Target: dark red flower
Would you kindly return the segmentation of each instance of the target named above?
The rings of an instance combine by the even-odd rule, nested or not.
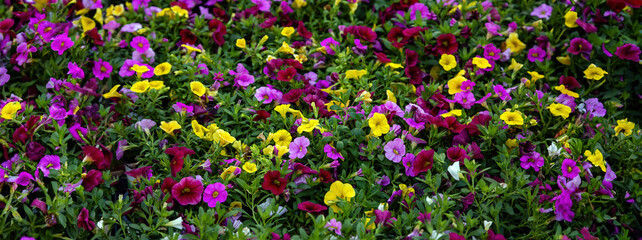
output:
[[[281,238],[279,234],[275,233],[271,233],[272,237],[272,240],[289,240],[291,239],[290,235],[286,233],[284,235],[283,233],[283,238]]]
[[[96,28],[94,28],[86,32],[86,35],[90,37],[88,38],[91,38],[94,44],[99,46],[103,46],[104,42],[102,36],[98,33],[98,29]]]
[[[391,217],[391,212],[386,210],[382,211],[378,209],[373,211],[376,217],[375,222],[375,224],[383,224],[383,225],[388,227],[392,226],[393,221],[397,219]]]
[[[384,53],[378,52],[373,53],[376,55],[378,61],[382,63],[383,64],[385,64],[391,62],[391,60],[387,58],[386,54]]]
[[[188,29],[183,29],[181,30],[180,30],[179,34],[181,37],[181,41],[185,43],[187,43],[194,46],[198,38],[197,37],[197,36]]]
[[[393,46],[397,48],[401,48],[405,46],[408,42],[409,38],[405,36],[404,35],[404,29],[403,29],[399,27],[393,27],[390,31],[387,36],[387,40],[391,42]]]
[[[15,130],[12,136],[14,142],[19,142],[24,144],[29,137],[29,134],[27,128],[23,125],[21,126]]]
[[[208,26],[211,32],[212,31],[213,31],[212,36],[212,38],[217,45],[222,46],[225,42],[224,36],[225,36],[227,32],[226,27],[224,23],[217,19],[213,19],[209,21]]]
[[[412,167],[412,171],[415,176],[419,175],[419,173],[426,172],[430,169],[432,169],[433,165],[434,150],[430,149],[431,150],[423,150],[418,154],[413,162]]]
[[[77,218],[77,226],[80,228],[82,228],[88,231],[92,231],[95,227],[95,223],[94,222],[89,220],[89,213],[87,209],[83,207],[79,214]]]
[[[298,205],[298,209],[309,213],[316,213],[321,212],[327,210],[327,207],[326,207],[322,205],[313,203],[309,201],[305,201],[299,204]]]
[[[173,187],[177,182],[173,179],[170,177],[168,177],[164,179],[161,185],[161,188],[162,192],[166,194],[169,193],[171,194],[171,191]]]
[[[467,239],[463,236],[453,232],[449,233],[449,239],[452,240],[465,240]]]
[[[5,34],[11,30],[11,28],[14,24],[15,23],[13,19],[9,18],[7,19],[2,20],[4,21],[0,21],[0,33]]]
[[[303,21],[298,21],[297,31],[301,37],[302,36],[303,38],[310,39],[312,37],[312,33],[307,30],[305,26]]]
[[[451,161],[455,162],[459,162],[463,163],[464,160],[469,158],[471,157],[467,156],[466,151],[463,149],[459,147],[449,147],[447,151],[447,156]]]
[[[492,229],[489,229],[488,232],[488,236],[487,240],[506,240],[506,239],[503,235],[499,234],[495,234]]]
[[[330,183],[334,182],[334,180],[332,176],[331,172],[327,171],[323,169],[320,169],[318,175],[319,175],[318,178],[319,181],[325,183]]]
[[[281,101],[284,103],[291,103],[298,102],[301,96],[305,91],[304,89],[291,89],[288,93],[284,94]]]
[[[83,153],[85,154],[85,159],[82,161],[87,161],[93,164],[100,170],[104,170],[109,168],[111,164],[111,157],[106,157],[104,153],[99,149],[95,147],[91,146],[85,146],[81,149],[83,149]]]
[[[436,52],[440,54],[454,54],[458,49],[458,44],[455,35],[448,33],[446,34],[441,34],[437,39],[437,41]]]
[[[173,198],[177,200],[179,204],[184,205],[194,205],[198,204],[201,200],[202,195],[204,188],[202,182],[198,180],[191,177],[185,177],[173,186],[171,191]]]
[[[45,150],[46,150],[42,145],[37,142],[29,142],[26,147],[26,149],[25,153],[27,157],[28,158],[33,161],[39,161],[45,154]]]
[[[171,173],[173,177],[176,177],[177,173],[181,170],[184,164],[184,157],[188,155],[191,155],[195,153],[194,151],[188,148],[184,147],[173,147],[165,150],[165,153],[173,156],[173,157],[170,163]]]
[[[296,74],[297,72],[295,68],[294,67],[290,67],[285,70],[280,70],[277,75],[277,80],[282,81],[291,81]]]
[[[253,121],[264,121],[272,115],[268,112],[264,110],[260,110],[256,112],[256,116],[253,119]]]
[[[377,37],[377,35],[370,27],[364,26],[349,26],[344,29],[345,34],[346,33],[351,34],[362,40],[369,41],[367,42],[372,42],[376,41]]]
[[[469,135],[472,136],[476,136],[480,134],[479,128],[480,124],[482,126],[487,126],[492,118],[490,115],[486,114],[479,114],[475,116],[474,116],[471,122],[466,125],[466,131],[467,129]]]
[[[640,55],[642,51],[641,51],[639,47],[633,44],[628,43],[617,48],[615,54],[617,56],[621,59],[626,60],[630,60],[636,62],[636,63],[640,61]]]
[[[632,7],[635,8],[640,8],[642,5],[642,0],[607,0],[607,3],[611,9],[617,13],[618,13],[624,9],[627,5]]]
[[[86,191],[92,191],[95,187],[104,183],[103,174],[101,171],[96,170],[92,169],[83,177],[83,180],[82,185]]]
[[[287,185],[287,181],[286,179],[281,177],[281,173],[278,171],[268,171],[264,176],[264,181],[262,185],[264,189],[269,191],[273,193],[274,195],[278,195],[282,193]]]
[[[573,90],[573,89],[581,87],[580,83],[573,77],[571,76],[561,76],[559,82],[559,84],[564,85],[566,89]]]

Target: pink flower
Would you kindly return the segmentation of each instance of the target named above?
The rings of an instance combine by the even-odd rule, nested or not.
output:
[[[303,136],[295,138],[290,144],[289,147],[289,155],[291,159],[302,158],[307,154],[307,148],[310,144],[310,141],[304,136]]]
[[[50,169],[54,169],[58,170],[61,168],[60,161],[60,157],[56,155],[47,155],[43,157],[42,157],[37,166],[40,171],[42,171],[44,176],[48,178],[50,171]]]
[[[58,52],[59,55],[63,55],[64,51],[70,48],[74,45],[74,42],[65,34],[61,34],[57,36],[56,36],[53,41],[51,45],[51,49]]]
[[[202,182],[198,180],[191,177],[185,177],[173,186],[171,192],[173,198],[177,200],[179,204],[184,205],[195,205],[199,203],[201,199],[204,190]]]
[[[328,229],[338,235],[342,235],[341,234],[342,223],[333,218],[334,219],[332,219],[326,223],[325,228]]]
[[[68,64],[68,68],[69,70],[67,74],[70,74],[73,78],[82,79],[83,79],[85,75],[83,70],[74,62],[69,62]]]
[[[95,227],[95,223],[93,221],[89,220],[89,213],[87,209],[83,207],[79,214],[77,218],[77,226],[80,228],[82,228],[88,231],[92,231]]]
[[[577,168],[577,164],[574,160],[570,159],[565,159],[562,163],[561,169],[562,171],[562,175],[567,178],[569,179],[573,179],[574,178],[578,175],[580,171],[578,167]]]
[[[521,167],[525,169],[526,170],[532,167],[535,171],[539,171],[540,167],[544,166],[544,158],[540,156],[541,155],[537,152],[531,152],[523,155],[520,159],[521,163]]]
[[[204,192],[203,199],[204,202],[208,203],[208,206],[212,208],[216,207],[216,204],[220,202],[225,202],[227,198],[228,194],[226,190],[225,189],[225,185],[221,183],[215,183],[213,184],[209,184],[205,190]]]
[[[621,59],[626,60],[630,60],[635,62],[639,62],[640,58],[641,51],[639,47],[633,44],[628,43],[617,48],[615,54],[617,56]]]
[[[428,150],[422,150],[416,157],[412,163],[412,171],[413,175],[417,176],[419,173],[426,172],[431,169],[432,169],[433,165],[433,162],[434,150],[432,149]]]
[[[27,186],[34,178],[33,177],[30,173],[26,172],[21,172],[16,179],[15,182],[16,183],[19,185],[23,186]]]
[[[93,73],[99,80],[103,80],[105,78],[109,78],[111,73],[113,69],[109,62],[98,59],[100,60],[94,62]]]
[[[545,57],[546,57],[546,52],[542,49],[541,48],[536,46],[536,47],[531,48],[528,53],[528,60],[531,62],[540,61],[538,62],[543,62]]]
[[[310,213],[318,213],[327,210],[327,207],[326,207],[322,205],[313,203],[309,201],[305,201],[297,205],[299,210],[301,210]]]
[[[144,53],[150,46],[149,42],[145,37],[139,36],[135,36],[130,43],[130,46],[140,53]]]
[[[332,159],[335,160],[340,159],[338,158],[344,159],[344,157],[333,147],[329,144],[326,144],[324,147],[324,152],[325,152],[327,157]]]
[[[402,159],[406,152],[404,142],[401,138],[396,138],[392,141],[389,141],[384,147],[385,155],[387,159],[393,162],[398,163],[402,161]]]

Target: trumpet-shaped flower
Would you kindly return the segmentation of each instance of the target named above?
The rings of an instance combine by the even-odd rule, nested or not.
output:
[[[203,197],[203,201],[207,203],[209,207],[213,208],[216,207],[217,203],[221,203],[226,201],[228,196],[225,185],[217,182],[218,183],[211,184],[207,186],[204,191]]]
[[[174,136],[174,131],[180,129],[181,129],[181,125],[176,121],[170,121],[169,123],[164,121],[162,121],[160,127],[162,130],[171,135]]]
[[[609,73],[605,71],[599,67],[598,68],[595,64],[591,64],[584,72],[586,78],[588,79],[599,80],[603,78],[605,74],[607,74]]]
[[[5,104],[0,111],[0,117],[4,119],[13,119],[18,111],[22,109],[20,102],[13,101]]]
[[[593,164],[593,165],[598,166],[600,167],[602,171],[606,172],[606,168],[604,159],[602,154],[600,150],[598,149],[596,149],[594,153],[592,153],[588,150],[585,151],[584,154],[587,158],[587,160]]]
[[[355,198],[356,193],[354,189],[351,185],[347,183],[343,183],[340,181],[336,181],[330,186],[330,190],[325,194],[324,199],[324,203],[329,206],[332,207],[335,212],[340,212],[341,210],[336,205],[340,200],[344,200],[349,202],[354,196]]]
[[[505,112],[500,115],[500,119],[504,120],[505,123],[509,125],[518,125],[520,126],[524,124],[524,120],[521,113],[519,112],[507,112],[509,111]]]
[[[632,130],[635,126],[635,123],[628,121],[628,118],[623,119],[617,120],[617,125],[614,129],[615,131],[615,135],[617,135],[621,132],[623,132],[625,136],[628,136],[632,134]]]
[[[549,109],[554,116],[560,116],[564,118],[565,119],[567,119],[572,110],[571,109],[570,107],[563,104],[555,103],[554,103],[547,107],[547,109]]]
[[[197,81],[194,81],[190,83],[190,87],[192,92],[199,97],[203,96],[206,92],[206,88],[205,87],[201,82]]]
[[[457,64],[456,60],[454,56],[450,54],[442,54],[440,60],[439,59],[439,64],[443,67],[445,71],[449,71],[457,66]]]
[[[371,117],[368,121],[372,134],[377,137],[387,133],[390,131],[390,127],[388,123],[388,121],[384,114],[378,113],[374,113],[373,117]]]

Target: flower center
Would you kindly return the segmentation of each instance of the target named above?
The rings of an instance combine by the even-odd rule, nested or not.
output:
[[[495,56],[495,53],[494,52],[490,52],[489,55],[491,56]]]
[[[442,45],[443,45],[447,47],[448,46],[448,42],[446,41],[442,41]]]
[[[212,195],[214,199],[215,198],[219,195],[219,194],[220,193],[216,191],[215,192],[214,191]]]
[[[143,43],[139,43],[138,45],[141,49],[142,48],[144,47],[143,44]]]
[[[570,172],[568,173],[572,172],[572,168],[570,165],[567,170],[567,172]]]
[[[191,190],[188,188],[184,188],[182,191],[182,193],[190,193]]]
[[[534,163],[535,161],[535,159],[531,158],[530,159],[529,157],[528,162]]]
[[[101,71],[102,72],[106,72],[106,68],[103,66],[102,65],[100,69]]]
[[[394,154],[398,155],[400,153],[396,150],[398,149],[393,149]]]
[[[46,166],[46,168],[50,168],[54,165],[51,163],[50,163]]]
[[[533,53],[532,56],[534,57],[538,57],[538,53]]]
[[[279,182],[278,179],[276,179],[273,181],[273,185],[274,184],[278,186],[280,186],[281,182],[280,184],[280,180]]]
[[[47,32],[51,30],[53,28],[50,27],[48,27],[44,29],[44,32]]]

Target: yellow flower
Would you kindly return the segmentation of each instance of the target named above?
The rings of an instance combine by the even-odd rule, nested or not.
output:
[[[372,96],[370,92],[366,91],[362,91],[358,98],[359,99],[362,101],[367,102],[365,103],[370,103],[372,102],[372,98],[371,98]]]
[[[598,68],[595,64],[591,64],[584,72],[585,76],[587,79],[599,80],[604,77],[605,74],[607,74],[609,73],[605,71],[599,67]]]
[[[281,35],[285,36],[289,38],[295,31],[296,30],[292,27],[286,27],[281,31]]]
[[[452,116],[461,116],[462,114],[462,110],[458,109],[453,109],[455,110],[452,110],[446,113],[439,115],[442,116],[444,118]]]
[[[274,110],[279,113],[284,118],[286,118],[286,114],[290,109],[290,104],[282,104],[280,105],[275,107]]]
[[[380,113],[374,113],[373,117],[368,120],[369,125],[371,129],[372,134],[378,137],[389,132],[390,131],[390,127],[387,120],[385,115]]]
[[[585,151],[584,154],[591,163],[596,166],[599,166],[603,172],[606,172],[605,162],[603,158],[603,156],[599,149],[596,149],[594,153],[592,153],[588,150]]]
[[[457,64],[456,60],[454,56],[450,54],[442,54],[440,60],[439,59],[439,64],[443,67],[445,71],[449,71],[457,66]]]
[[[147,66],[134,64],[130,69],[136,72],[138,76],[140,76],[144,73],[145,73],[150,70]]]
[[[241,39],[237,39],[236,42],[236,46],[242,49],[246,49],[246,40],[243,38],[239,38]]]
[[[565,25],[569,28],[579,27],[578,26],[578,24],[576,22],[577,18],[578,20],[578,16],[577,12],[573,11],[569,11],[564,15],[565,21]]]
[[[569,65],[571,64],[570,56],[567,55],[562,57],[563,56],[556,57],[557,60],[561,63],[568,66]]]
[[[189,12],[186,10],[177,5],[175,5],[170,8],[177,16],[182,17],[188,17]]]
[[[102,25],[103,23],[104,25],[104,20],[103,16],[102,11],[99,7],[97,10],[96,8],[96,12],[93,17],[93,18]]]
[[[172,136],[174,136],[174,131],[180,129],[181,129],[181,127],[178,123],[177,121],[170,121],[169,123],[164,121],[162,121],[160,127],[161,129]]]
[[[264,44],[269,38],[268,35],[264,35],[261,40],[260,40],[258,44],[259,46]]]
[[[396,103],[397,100],[393,92],[389,90],[386,90],[386,93],[387,97],[386,102],[389,101]]]
[[[22,109],[22,107],[20,103],[15,101],[7,103],[5,106],[4,105],[1,111],[0,109],[0,117],[4,118],[9,120],[14,118],[15,115],[18,111]]]
[[[349,1],[348,6],[350,10],[350,14],[354,14],[358,6],[358,1],[357,1],[353,3],[350,3]]]
[[[505,143],[510,149],[514,148],[519,146],[518,141],[515,139],[507,139]]]
[[[119,85],[115,85],[115,86],[111,88],[111,90],[107,93],[103,94],[103,97],[106,98],[120,98],[122,95],[116,90],[121,86]]]
[[[453,95],[462,91],[461,86],[463,82],[467,81],[466,77],[460,76],[459,75],[449,80],[447,84],[449,89],[448,88],[448,93],[452,95]]]
[[[200,138],[202,138],[204,137],[206,132],[207,132],[207,128],[199,124],[197,120],[192,120],[191,124],[193,132]]]
[[[523,66],[523,64],[517,63],[515,59],[513,58],[511,59],[511,63],[508,67],[507,70],[511,70],[516,71],[520,70]]]
[[[531,75],[531,79],[530,79],[533,83],[540,79],[544,78],[544,75],[542,75],[535,71],[527,71],[527,73]]]
[[[287,54],[293,54],[294,52],[293,48],[292,48],[285,42],[283,42],[281,47],[277,50],[277,53],[280,52]]]
[[[248,172],[249,173],[253,173],[257,171],[257,169],[256,164],[250,162],[246,162],[242,167],[244,171]]]
[[[566,85],[560,85],[553,88],[559,91],[563,94],[565,94],[574,98],[579,98],[579,94],[570,90],[566,89],[565,86]]]
[[[549,109],[554,116],[560,116],[566,119],[568,118],[570,113],[571,113],[571,109],[570,107],[563,104],[555,103],[553,103],[546,108]]]
[[[91,30],[96,27],[96,25],[95,21],[90,18],[83,16],[82,16],[80,20],[82,26],[83,32],[87,32],[87,31]]]
[[[282,129],[278,131],[273,135],[273,139],[276,145],[279,146],[289,146],[292,140],[292,138],[289,132],[283,129]]]
[[[291,4],[291,8],[292,7],[295,9],[301,8],[306,6],[307,4],[308,3],[304,0],[296,0]]]
[[[631,135],[632,134],[632,130],[635,126],[635,123],[631,122],[628,121],[628,118],[624,118],[626,119],[617,120],[617,125],[614,130],[615,130],[615,135],[617,135],[621,132],[624,131],[624,135],[627,136]]]
[[[345,184],[340,181],[336,181],[330,186],[330,190],[325,194],[324,199],[325,204],[332,207],[335,212],[341,211],[336,205],[340,200],[344,200],[349,202],[354,196],[355,198],[356,193],[354,189],[350,184],[346,183]]]
[[[386,63],[385,66],[390,68],[394,70],[394,69],[403,68],[403,65],[396,63],[388,62],[390,63]]]
[[[275,148],[277,149],[277,155],[278,157],[282,157],[284,154],[289,152],[289,146],[285,146],[278,145],[277,144]]]
[[[191,91],[195,94],[200,97],[204,95],[206,93],[206,89],[204,85],[200,82],[198,81],[194,81],[190,83],[190,85]]]
[[[521,113],[519,112],[507,112],[509,111],[505,112],[500,115],[500,119],[504,121],[506,124],[511,125],[520,125],[520,126],[524,124],[524,120]]]
[[[506,46],[511,49],[511,53],[518,53],[522,51],[526,46],[522,41],[520,41],[517,33],[513,32],[512,34],[511,32],[506,42]]]
[[[148,83],[150,84],[149,88],[152,89],[158,90],[165,86],[163,81],[152,81]]]
[[[140,81],[133,84],[130,90],[137,93],[143,93],[147,91],[150,87],[149,81],[147,80],[143,80],[145,81]]]
[[[474,57],[472,63],[479,68],[485,69],[487,68],[491,68],[492,66],[488,61],[487,59],[478,57]]]
[[[231,166],[227,168],[221,173],[220,177],[225,180],[230,180],[228,179],[235,176],[234,173],[234,172],[239,168],[235,166]]]
[[[202,52],[201,49],[190,46],[191,45],[182,44],[181,47],[183,47],[187,49],[189,55],[190,54],[193,52],[197,52],[201,53]]]
[[[154,68],[154,73],[156,76],[160,76],[168,74],[171,70],[172,66],[170,63],[166,62],[165,62],[158,65]]]
[[[313,119],[309,119],[306,121],[307,120],[303,120],[301,125],[297,128],[297,132],[300,134],[303,132],[312,132],[319,124],[319,120]]]
[[[262,149],[262,153],[267,156],[270,157],[272,157],[275,149],[275,147],[271,145],[270,145],[266,146],[266,147]]]
[[[221,129],[217,129],[214,134],[214,138],[213,141],[219,143],[220,146],[225,146],[228,144],[232,143],[237,140],[227,132]]]
[[[115,16],[121,16],[124,12],[124,6],[121,4],[117,5],[115,5],[113,10],[112,13]]]
[[[360,79],[363,75],[367,74],[367,70],[363,69],[365,70],[350,70],[346,71],[346,79]]]

